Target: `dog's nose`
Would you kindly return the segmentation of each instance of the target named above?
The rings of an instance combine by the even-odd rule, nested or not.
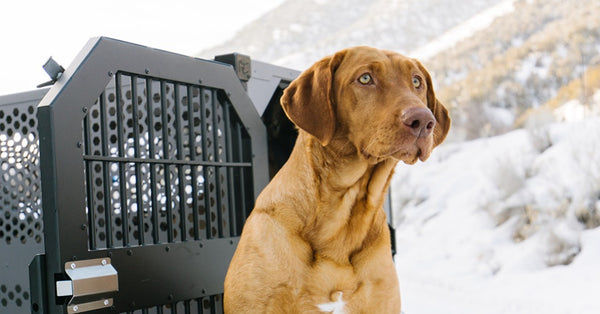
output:
[[[435,126],[436,121],[433,115],[429,109],[422,107],[412,107],[405,110],[402,114],[401,118],[403,123],[408,127],[412,134],[418,137],[425,137],[429,135],[433,130]]]

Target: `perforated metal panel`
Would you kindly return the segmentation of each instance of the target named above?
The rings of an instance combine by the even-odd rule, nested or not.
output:
[[[253,204],[253,195],[245,192],[241,178],[251,175],[251,157],[244,143],[249,137],[223,91],[198,85],[192,85],[125,73],[117,73],[84,118],[84,145],[89,231],[89,248],[93,250],[121,247],[227,237],[238,235],[241,231],[235,220],[235,209],[244,211]]]
[[[37,105],[47,90],[36,91],[4,96],[0,96],[0,313],[24,313],[29,312],[30,293],[29,289],[28,264],[35,254],[43,252],[43,227],[41,206],[41,190],[37,122],[36,115]]]

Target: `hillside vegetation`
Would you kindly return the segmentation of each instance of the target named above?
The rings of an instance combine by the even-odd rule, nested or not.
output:
[[[556,0],[525,0],[515,2],[514,12],[496,19],[489,27],[426,61],[436,80],[438,96],[451,107],[454,120],[453,137],[456,141],[500,134],[514,128],[516,119],[529,109],[539,107],[557,96],[559,90],[574,81],[581,80],[590,93],[599,88],[597,80],[585,81],[586,73],[600,63],[600,2],[593,0],[572,1]]]

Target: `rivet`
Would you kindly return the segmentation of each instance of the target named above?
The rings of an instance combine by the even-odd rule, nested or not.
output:
[[[78,311],[78,307],[76,304],[74,307],[73,305],[73,310],[74,312]]]
[[[71,263],[70,265],[71,269],[75,269],[76,268],[76,264],[75,263]]]
[[[202,79],[199,79],[198,82],[200,84],[202,84]]]
[[[87,226],[86,224],[82,224],[81,226],[81,230],[86,230]]]
[[[82,141],[81,143],[80,141],[76,143],[76,146],[79,148],[83,147],[82,146]]]
[[[101,262],[101,263],[103,266],[107,265],[107,262],[104,258]]]
[[[104,302],[103,302],[105,306],[108,306],[109,304],[109,300],[104,300]]]
[[[133,255],[133,251],[132,250],[128,250],[127,253],[127,255],[132,256]]]
[[[109,77],[111,77],[115,74],[111,71],[109,71],[108,74]]]
[[[147,67],[145,70],[145,74],[149,74],[150,72],[150,71]]]
[[[165,249],[166,252],[169,252],[170,251],[170,247],[168,246],[166,246]]]
[[[172,294],[169,294],[167,298],[169,301],[172,301],[174,298]]]
[[[82,112],[85,113],[86,113],[88,109],[86,108],[88,107],[82,107]]]

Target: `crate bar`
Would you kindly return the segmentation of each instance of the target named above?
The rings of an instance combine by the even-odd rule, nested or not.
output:
[[[118,162],[119,180],[120,211],[122,223],[122,243],[124,247],[129,246],[129,226],[128,219],[127,196],[127,190],[126,188],[127,182],[125,170],[126,164],[124,141],[124,132],[123,121],[125,117],[124,115],[122,99],[122,73],[116,73],[115,84],[117,124],[117,130],[118,156],[123,160]],[[107,228],[107,247],[112,249],[112,232],[108,232],[108,228],[112,225],[112,220],[108,220],[108,213],[106,222]],[[113,209],[111,208],[106,208],[105,212],[110,213]]]
[[[88,240],[88,244],[91,250],[96,249],[96,243],[93,231],[95,230],[94,190],[94,184],[92,176],[92,161],[85,161],[86,187],[86,191],[87,197],[86,197],[88,212],[88,223],[89,227]],[[90,127],[90,121],[89,114],[85,114],[83,121],[83,125],[84,149],[85,154],[91,154]],[[102,93],[100,97],[101,99],[103,97],[104,93]]]
[[[188,121],[189,137],[189,141],[190,161],[196,161],[195,141],[193,100],[193,93],[192,86],[188,86]],[[196,166],[191,166],[191,180],[192,190],[191,194],[192,200],[193,224],[194,232],[194,239],[197,240],[200,238],[198,211],[198,203],[196,195],[198,195],[197,186],[197,170]],[[200,100],[202,95],[199,95]],[[202,114],[201,109],[199,114]]]
[[[245,178],[244,169],[238,168],[239,173],[237,189],[239,191],[236,195],[239,202],[240,208],[240,212],[238,212],[239,222],[238,230],[241,230],[241,226],[245,220],[248,215],[248,210],[246,207],[246,202],[247,194],[245,188]],[[236,142],[235,149],[235,153],[241,162],[243,159],[243,148],[242,127],[239,123],[235,123],[235,138]],[[239,214],[242,214],[240,218]]]
[[[170,171],[170,163],[165,163],[163,172],[164,176],[165,188],[166,206],[167,218],[167,240],[169,243],[173,242],[172,210],[171,194]],[[160,81],[161,95],[162,124],[163,142],[163,157],[166,161],[170,158],[169,153],[169,145],[168,124],[167,113],[168,111],[166,97],[167,93],[166,89],[166,85],[164,81]]]
[[[205,162],[209,161],[208,155],[207,140],[208,129],[207,124],[205,113],[206,106],[205,96],[206,91],[203,87],[200,92],[201,117],[202,137],[202,153],[203,161]],[[204,198],[206,230],[206,235],[207,239],[211,239],[211,230],[210,207],[210,200],[208,178],[208,172],[206,167],[203,167],[202,173],[204,180],[203,188],[204,190]]]
[[[152,221],[152,235],[154,244],[159,244],[157,203],[158,201],[156,187],[156,165],[152,163],[149,164],[150,180],[150,194]],[[148,126],[147,124],[148,132],[149,158],[155,158],[154,128],[154,118],[152,90],[152,80],[148,78],[146,80],[146,86],[147,112]]]
[[[101,142],[102,147],[101,148],[103,157],[109,155],[108,133],[107,131],[108,125],[106,114],[106,92],[103,92],[100,97],[99,102],[100,120]],[[103,204],[105,212],[107,211],[111,212],[109,216],[111,220],[107,220],[105,224],[109,225],[112,219],[112,210],[110,188],[110,163],[107,161],[102,161],[102,183],[104,197],[103,200]],[[90,233],[90,237],[94,237],[95,238],[94,234]],[[107,237],[111,234],[107,233]],[[95,229],[95,223],[94,226]]]
[[[175,119],[177,154],[177,158],[180,160],[184,160],[183,141],[183,131],[181,106],[182,106],[180,98],[180,91],[181,85],[177,84],[175,86]],[[186,234],[185,201],[185,178],[184,167],[181,163],[177,165],[178,173],[178,177],[179,211],[180,215],[179,219],[180,225],[181,240],[186,242]]]
[[[158,164],[175,165],[204,166],[211,167],[221,166],[226,167],[238,167],[247,168],[252,167],[252,163],[248,162],[217,162],[194,160],[196,161],[186,161],[178,160],[160,159],[138,158],[115,157],[111,157],[91,155],[84,155],[83,158],[85,160],[100,161],[110,161],[122,163],[133,163],[131,162],[140,163]]]
[[[131,75],[131,82],[132,104],[132,119],[134,154],[135,158],[141,158],[140,143],[140,136],[139,127],[140,123],[139,119],[138,100],[137,82],[138,78],[136,75]],[[144,207],[142,195],[142,178],[140,166],[140,163],[135,162],[134,164],[136,201],[137,207],[136,211],[138,220],[138,245],[144,245],[144,220],[143,213]]]
[[[233,195],[233,191],[234,169],[231,167],[227,167],[227,190],[229,217],[230,221],[229,224],[230,232],[231,236],[237,236],[235,210],[235,200]],[[231,120],[232,118],[229,111],[231,104],[226,100],[223,107],[224,125],[224,131],[226,150],[226,162],[233,162],[233,150],[231,134]]]
[[[213,135],[213,145],[215,160],[217,162],[221,162],[219,147],[220,143],[218,133],[218,105],[220,104],[216,90],[212,90],[212,99]],[[218,227],[218,237],[223,237],[223,222],[222,207],[221,182],[220,178],[221,166],[214,166],[215,176],[216,202],[216,206]]]

